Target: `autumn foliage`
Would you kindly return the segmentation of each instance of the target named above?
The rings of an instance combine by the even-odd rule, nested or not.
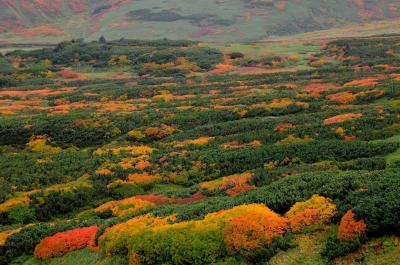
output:
[[[341,93],[332,94],[327,96],[326,98],[333,101],[338,102],[336,103],[346,104],[350,103],[356,100],[356,95],[349,92],[339,92]]]
[[[63,78],[70,79],[75,79],[84,80],[88,79],[86,75],[84,74],[78,73],[72,70],[68,69],[63,69],[63,70],[56,72],[56,75]]]
[[[363,220],[356,221],[354,212],[350,209],[342,218],[340,222],[338,236],[337,234],[338,239],[354,239],[361,236],[365,234],[367,230],[367,226]]]
[[[146,172],[142,173],[133,173],[128,176],[128,181],[129,183],[140,184],[147,184],[158,181],[159,179],[159,177],[155,175],[151,175]]]
[[[231,220],[224,230],[224,241],[229,252],[234,252],[239,251],[242,249],[249,250],[254,249],[262,245],[264,242],[271,243],[273,238],[282,236],[286,231],[288,227],[287,220],[266,207],[264,208],[256,208],[252,211],[247,212],[236,217]]]
[[[361,113],[348,113],[339,115],[326,119],[325,119],[323,123],[326,125],[336,123],[338,123],[355,119],[360,118],[364,115]]]
[[[295,232],[299,231],[304,228],[311,225],[329,223],[333,217],[337,214],[336,207],[330,199],[317,195],[313,195],[312,198],[304,202],[298,202],[290,208],[286,215],[288,219],[291,230]]]
[[[72,251],[82,249],[87,247],[93,244],[94,240],[98,227],[96,226],[90,226],[92,227],[81,228],[70,230],[65,232],[61,232],[49,237],[44,238],[36,247],[34,252],[34,256],[39,259],[44,260],[55,257],[63,255]]]
[[[370,77],[372,78],[368,78],[357,80],[356,80],[349,82],[344,85],[345,87],[352,86],[373,86],[379,84],[379,82],[377,82],[378,78]]]
[[[288,122],[282,122],[278,124],[275,128],[275,130],[282,132],[286,131],[286,130],[295,128],[297,127],[293,124]]]
[[[155,218],[149,215],[141,215],[143,216],[136,217],[126,222],[118,224],[109,229],[104,236],[100,241],[101,248],[107,255],[118,252],[122,248],[127,246],[130,238],[134,238],[133,237],[146,229],[167,224],[172,218]]]
[[[160,204],[161,204],[160,200],[162,199],[160,198],[151,198],[148,200],[143,197],[141,198],[134,197],[130,197],[122,200],[116,201],[111,201],[104,204],[96,208],[95,211],[100,213],[105,211],[110,210],[114,216],[125,216],[137,211],[145,209],[156,205],[157,204],[151,201],[156,201]]]
[[[214,75],[223,74],[234,70],[234,66],[227,64],[217,64],[214,70],[210,71],[211,74],[216,74]]]
[[[225,190],[226,194],[230,196],[238,195],[239,194],[243,192],[248,190],[255,189],[255,186],[248,184],[249,180],[253,177],[251,173],[243,173],[241,174],[237,174],[225,177],[215,180],[207,182],[200,183],[198,187],[205,189],[209,191],[224,190]]]
[[[19,229],[15,229],[6,231],[0,233],[0,246],[4,246],[8,237],[14,234],[19,232],[20,230],[21,232],[21,228],[17,228]]]

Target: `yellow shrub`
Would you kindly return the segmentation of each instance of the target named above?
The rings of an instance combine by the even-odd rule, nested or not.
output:
[[[31,138],[29,142],[28,141],[27,146],[31,151],[36,152],[59,153],[63,150],[59,147],[54,147],[47,144],[48,140],[47,137],[43,136],[39,136],[37,137]]]
[[[290,210],[286,214],[292,231],[298,231],[304,228],[304,227],[316,224],[322,224],[330,222],[331,220],[337,213],[336,205],[328,198],[323,197],[318,195],[313,195],[310,199],[304,202],[298,202],[292,206]]]

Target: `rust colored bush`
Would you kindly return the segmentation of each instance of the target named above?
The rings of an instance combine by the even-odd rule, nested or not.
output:
[[[176,199],[174,202],[174,204],[183,204],[193,202],[200,201],[207,197],[206,196],[199,192],[196,193],[189,197]]]
[[[342,218],[340,222],[338,236],[337,234],[338,239],[354,239],[361,236],[365,234],[367,230],[367,226],[363,220],[356,221],[354,212],[350,209]]]
[[[257,188],[253,185],[247,184],[242,184],[240,185],[236,185],[231,188],[227,190],[226,189],[226,194],[230,196],[235,196],[246,191],[255,189]]]
[[[250,250],[261,246],[264,242],[271,243],[273,238],[282,236],[286,231],[288,227],[287,220],[269,209],[262,211],[256,210],[247,212],[232,219],[224,229],[224,241],[229,252],[236,252],[242,249]]]
[[[326,125],[336,123],[338,123],[355,119],[360,118],[364,115],[361,113],[348,113],[339,115],[326,119],[325,119],[323,123]]]
[[[339,92],[339,93],[328,95],[326,98],[333,101],[338,102],[336,103],[347,104],[353,102],[356,100],[356,95],[353,94],[349,92]]]

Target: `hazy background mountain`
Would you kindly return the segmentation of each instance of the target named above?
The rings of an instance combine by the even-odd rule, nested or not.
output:
[[[306,32],[345,26],[351,23],[363,23],[400,18],[400,2],[396,0],[218,0],[0,0],[0,41],[5,42],[15,42],[28,41],[35,42],[54,41],[70,38],[97,38],[102,35],[111,39],[124,37],[128,38],[149,39],[161,38],[178,39],[197,39],[207,41],[228,41],[265,39],[274,36],[283,36]]]

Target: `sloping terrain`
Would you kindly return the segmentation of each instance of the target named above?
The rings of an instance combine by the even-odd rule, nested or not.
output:
[[[179,41],[101,40],[88,42],[81,40],[65,41],[51,48],[12,52],[0,57],[0,264],[48,265],[53,264],[196,264],[245,265],[249,264],[320,265],[397,265],[400,257],[400,174],[400,35],[384,35],[371,37],[300,42],[214,43]]]
[[[110,39],[126,38],[155,39],[167,38],[172,39],[196,39],[206,41],[214,41],[257,40],[271,37],[332,28],[350,23],[360,23],[398,18],[400,14],[400,3],[396,0],[340,0],[336,1],[302,0],[206,0],[199,1],[189,0],[170,0],[166,1],[152,0],[47,0],[1,0],[0,5],[0,41],[5,42],[49,42],[64,39],[87,37],[96,39],[103,35]]]

